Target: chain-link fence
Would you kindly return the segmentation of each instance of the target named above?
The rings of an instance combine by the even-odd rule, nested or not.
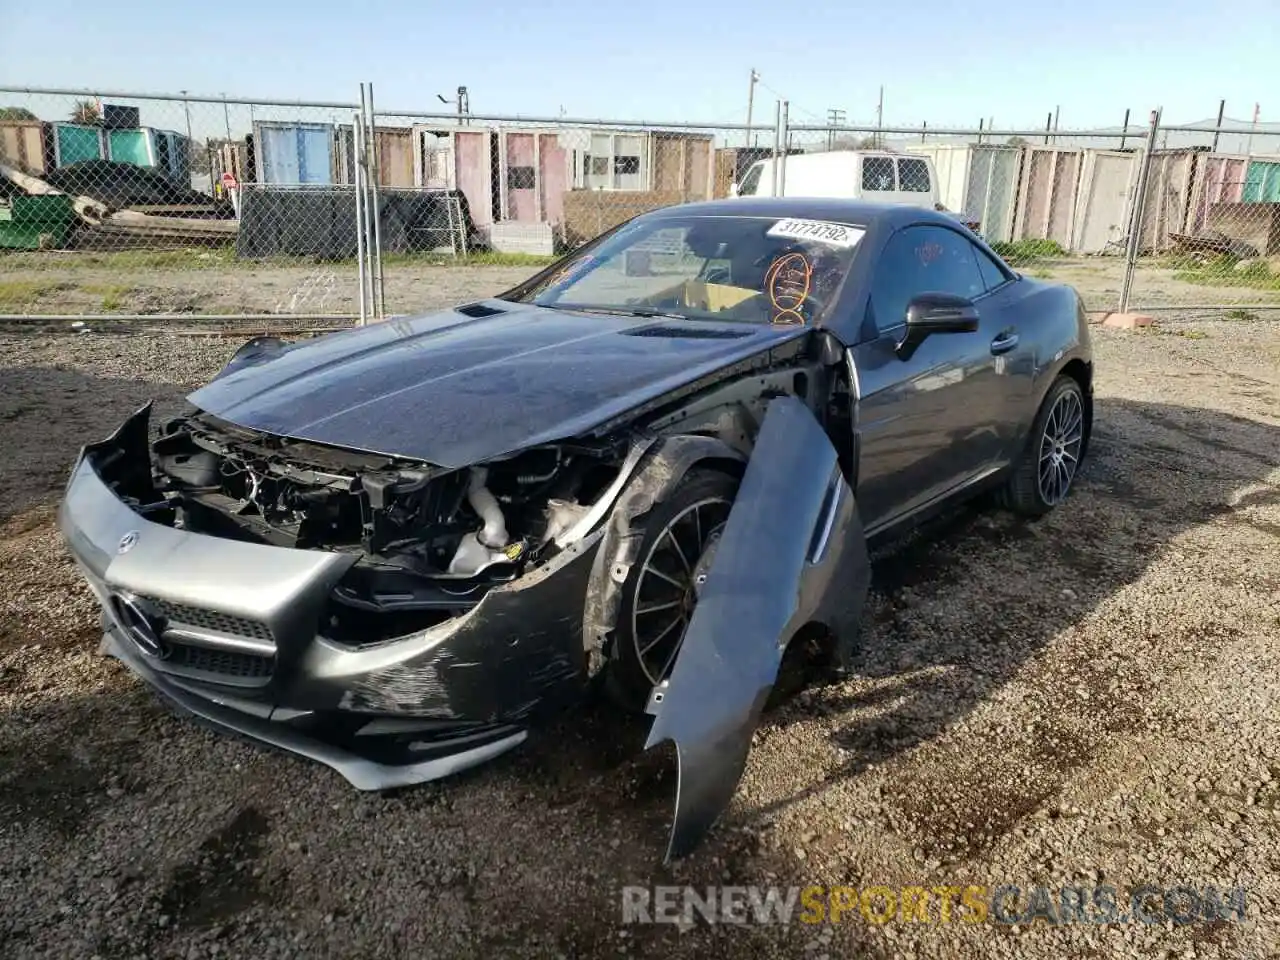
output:
[[[1152,147],[1129,234],[1133,269],[1126,307],[1137,312],[1176,311],[1182,314],[1202,313],[1248,319],[1259,312],[1280,309],[1280,128],[1238,121],[1212,126],[1160,126],[1152,129]]]
[[[0,98],[0,315],[276,318],[338,322],[426,310],[499,291],[563,252],[635,215],[661,206],[740,194],[836,195],[941,208],[974,227],[1024,274],[1073,283],[1093,309],[1253,311],[1280,306],[1280,130],[1230,121],[1193,127],[1153,123],[1098,130],[1003,130],[922,125],[918,128],[793,124],[783,100],[753,125],[474,115],[461,94],[451,110],[381,110],[364,86],[351,102],[265,102],[210,97],[6,89]]]

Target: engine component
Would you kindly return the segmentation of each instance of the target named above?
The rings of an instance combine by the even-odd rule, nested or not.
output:
[[[480,531],[468,534],[463,537],[448,567],[448,572],[452,574],[473,575],[495,564],[509,562],[514,558],[507,549],[507,532],[505,519],[497,500],[486,485],[488,473],[487,468],[477,467],[471,470],[467,496],[468,503],[485,524]],[[520,550],[514,555],[519,557]]]
[[[484,522],[484,526],[478,535],[479,542],[487,547],[499,549],[507,545],[507,531],[504,516],[496,499],[486,486],[488,471],[483,466],[471,469],[467,497],[468,501],[477,514]]]

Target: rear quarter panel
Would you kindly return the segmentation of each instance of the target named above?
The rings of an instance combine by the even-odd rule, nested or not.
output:
[[[1082,300],[1074,289],[1066,285],[1043,282],[1023,277],[1018,282],[1019,295],[1012,305],[1018,318],[1017,326],[1031,353],[1028,388],[1019,394],[1025,399],[1021,419],[1024,437],[1051,386],[1062,372],[1083,372],[1087,406],[1091,412],[1093,353],[1087,318]]]

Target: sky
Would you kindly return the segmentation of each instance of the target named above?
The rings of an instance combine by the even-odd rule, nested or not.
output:
[[[115,0],[108,4],[84,4],[64,17],[28,0],[0,0],[0,85],[352,101],[362,80],[374,83],[379,110],[450,110],[436,99],[466,84],[473,112],[662,121],[745,122],[750,70],[759,72],[754,121],[771,123],[777,98],[790,98],[792,123],[824,123],[828,108],[842,109],[849,123],[874,122],[881,84],[886,126],[975,126],[981,117],[1001,129],[1044,128],[1047,113],[1058,109],[1061,130],[1118,125],[1129,108],[1133,124],[1144,124],[1150,109],[1163,106],[1165,122],[1190,122],[1212,117],[1225,98],[1228,117],[1249,121],[1258,102],[1263,122],[1280,119],[1280,4],[1275,0],[1238,0],[1221,10],[1206,0],[1085,0],[982,4],[927,0],[819,5],[788,0],[742,0],[714,5],[675,0],[611,3],[564,0],[462,3],[288,0],[247,5]]]

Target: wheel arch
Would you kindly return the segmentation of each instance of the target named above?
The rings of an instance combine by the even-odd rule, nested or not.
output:
[[[1060,376],[1067,376],[1076,381],[1081,390],[1085,410],[1084,423],[1084,435],[1081,450],[1082,459],[1087,452],[1091,435],[1094,414],[1093,395],[1093,363],[1077,356],[1066,361],[1058,370],[1050,382],[1049,387]]]
[[[594,559],[583,606],[583,639],[588,677],[597,674],[605,665],[605,649],[616,627],[624,587],[632,564],[636,561],[644,534],[644,521],[652,510],[694,469],[715,469],[739,480],[746,471],[747,457],[720,439],[698,434],[680,434],[663,438],[647,453],[632,478],[619,495],[606,521],[605,531]]]

